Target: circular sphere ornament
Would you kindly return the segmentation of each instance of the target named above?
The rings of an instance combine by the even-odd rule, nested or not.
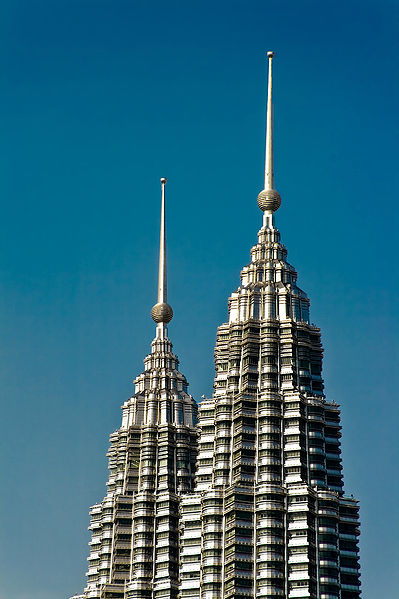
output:
[[[172,320],[173,316],[173,311],[170,305],[166,303],[158,303],[152,308],[151,313],[152,319],[157,323],[163,323],[167,324]]]
[[[263,211],[267,211],[274,212],[280,207],[281,203],[281,197],[279,193],[274,189],[268,189],[266,190],[262,190],[259,194],[257,200],[259,208]]]

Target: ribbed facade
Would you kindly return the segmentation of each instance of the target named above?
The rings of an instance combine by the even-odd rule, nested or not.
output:
[[[119,599],[176,598],[178,593],[179,545],[179,512],[178,495],[192,490],[193,486],[197,448],[196,414],[197,410],[194,400],[187,392],[187,381],[178,369],[178,360],[166,335],[166,327],[157,325],[157,338],[153,341],[151,354],[145,358],[145,370],[135,381],[135,395],[122,406],[122,427],[110,435],[108,491],[103,501],[91,507],[91,537],[87,585],[83,595],[83,599]]]

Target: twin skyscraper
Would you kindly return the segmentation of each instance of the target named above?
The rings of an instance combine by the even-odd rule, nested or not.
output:
[[[297,272],[287,261],[287,252],[274,225],[274,215],[282,200],[274,187],[273,160],[272,52],[269,52],[265,185],[257,199],[263,214],[263,223],[251,252],[251,262],[241,270],[241,283],[228,299],[228,321],[218,327],[215,354],[214,396],[197,405],[190,394],[166,329],[174,314],[167,300],[165,229],[165,179],[161,179],[162,195],[158,300],[152,311],[157,333],[144,363],[144,372],[135,379],[135,393],[122,407],[122,426],[110,436],[108,484],[105,498],[91,508],[91,537],[86,589],[74,599],[360,599],[358,548],[358,501],[344,495],[340,447],[340,406],[326,400],[322,377],[322,348],[319,329],[309,319],[309,298],[297,285]]]

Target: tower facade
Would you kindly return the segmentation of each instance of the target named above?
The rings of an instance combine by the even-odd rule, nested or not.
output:
[[[165,234],[165,191],[166,179],[161,179],[162,193],[158,301],[151,311],[156,325],[156,336],[151,345],[151,353],[144,359],[144,372],[135,379],[135,394],[122,405],[122,426],[110,436],[109,463],[109,477],[105,499],[91,508],[91,536],[87,585],[81,598],[86,599],[128,599],[176,598],[178,593],[179,565],[179,495],[193,490],[197,444],[197,406],[187,390],[188,382],[178,369],[179,363],[167,334],[167,325],[173,317],[173,312],[167,301]]]
[[[340,406],[325,399],[322,376],[322,348],[319,329],[309,321],[309,297],[297,286],[297,273],[287,260],[287,251],[274,224],[274,214],[281,204],[280,196],[274,187],[273,166],[272,65],[273,53],[269,53],[265,186],[258,196],[258,204],[263,213],[263,224],[251,253],[251,262],[241,270],[241,284],[228,300],[228,321],[218,328],[215,355],[214,397],[201,401],[199,412],[200,438],[195,492],[181,498],[181,553],[180,590],[182,599],[241,599],[255,598],[359,599],[360,591],[357,537],[359,533],[358,504],[353,498],[344,496],[340,450]]]

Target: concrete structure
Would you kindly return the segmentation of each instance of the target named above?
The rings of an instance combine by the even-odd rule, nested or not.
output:
[[[123,405],[123,427],[111,436],[110,475],[106,499],[91,509],[92,535],[88,583],[82,599],[180,597],[184,599],[306,599],[359,599],[360,593],[358,550],[359,521],[357,500],[344,495],[340,449],[340,407],[325,398],[322,376],[322,348],[319,329],[309,321],[309,297],[297,286],[297,273],[287,260],[287,253],[274,222],[274,214],[281,204],[281,197],[274,187],[273,160],[272,52],[269,57],[265,184],[257,199],[264,221],[251,252],[251,262],[241,270],[241,284],[228,300],[228,321],[218,328],[215,356],[216,369],[213,398],[201,401],[198,428],[195,428],[196,408],[193,399],[186,392],[186,381],[177,369],[177,358],[172,353],[165,325],[174,315],[166,299],[166,269],[164,219],[165,179],[162,183],[162,214],[158,302],[151,313],[158,326],[151,353],[145,360],[145,372],[136,379],[136,395]],[[195,487],[193,483],[198,431],[199,443]]]

